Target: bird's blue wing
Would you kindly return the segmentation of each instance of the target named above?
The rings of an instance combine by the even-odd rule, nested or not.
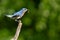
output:
[[[23,10],[21,10],[13,14],[13,16],[22,16],[23,12]]]

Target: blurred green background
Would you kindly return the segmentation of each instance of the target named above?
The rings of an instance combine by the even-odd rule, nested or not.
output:
[[[18,40],[60,40],[60,0],[0,0],[0,40],[10,40],[15,34],[15,33],[18,23],[13,20],[4,16],[7,14],[12,14],[18,11],[22,8],[24,7],[29,9],[29,13],[26,13],[22,19],[21,19],[23,24],[20,36],[19,36]]]

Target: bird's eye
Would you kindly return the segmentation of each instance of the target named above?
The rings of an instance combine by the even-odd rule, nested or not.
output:
[[[28,10],[25,8],[23,8],[23,10]]]
[[[26,10],[26,9],[27,8],[23,9]]]

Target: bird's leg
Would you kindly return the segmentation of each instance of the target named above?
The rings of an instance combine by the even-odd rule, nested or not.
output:
[[[15,19],[16,22],[19,22],[21,20],[19,19]]]

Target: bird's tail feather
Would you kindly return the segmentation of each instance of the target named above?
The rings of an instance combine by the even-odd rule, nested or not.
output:
[[[12,15],[6,15],[7,17],[12,18],[14,16]]]

